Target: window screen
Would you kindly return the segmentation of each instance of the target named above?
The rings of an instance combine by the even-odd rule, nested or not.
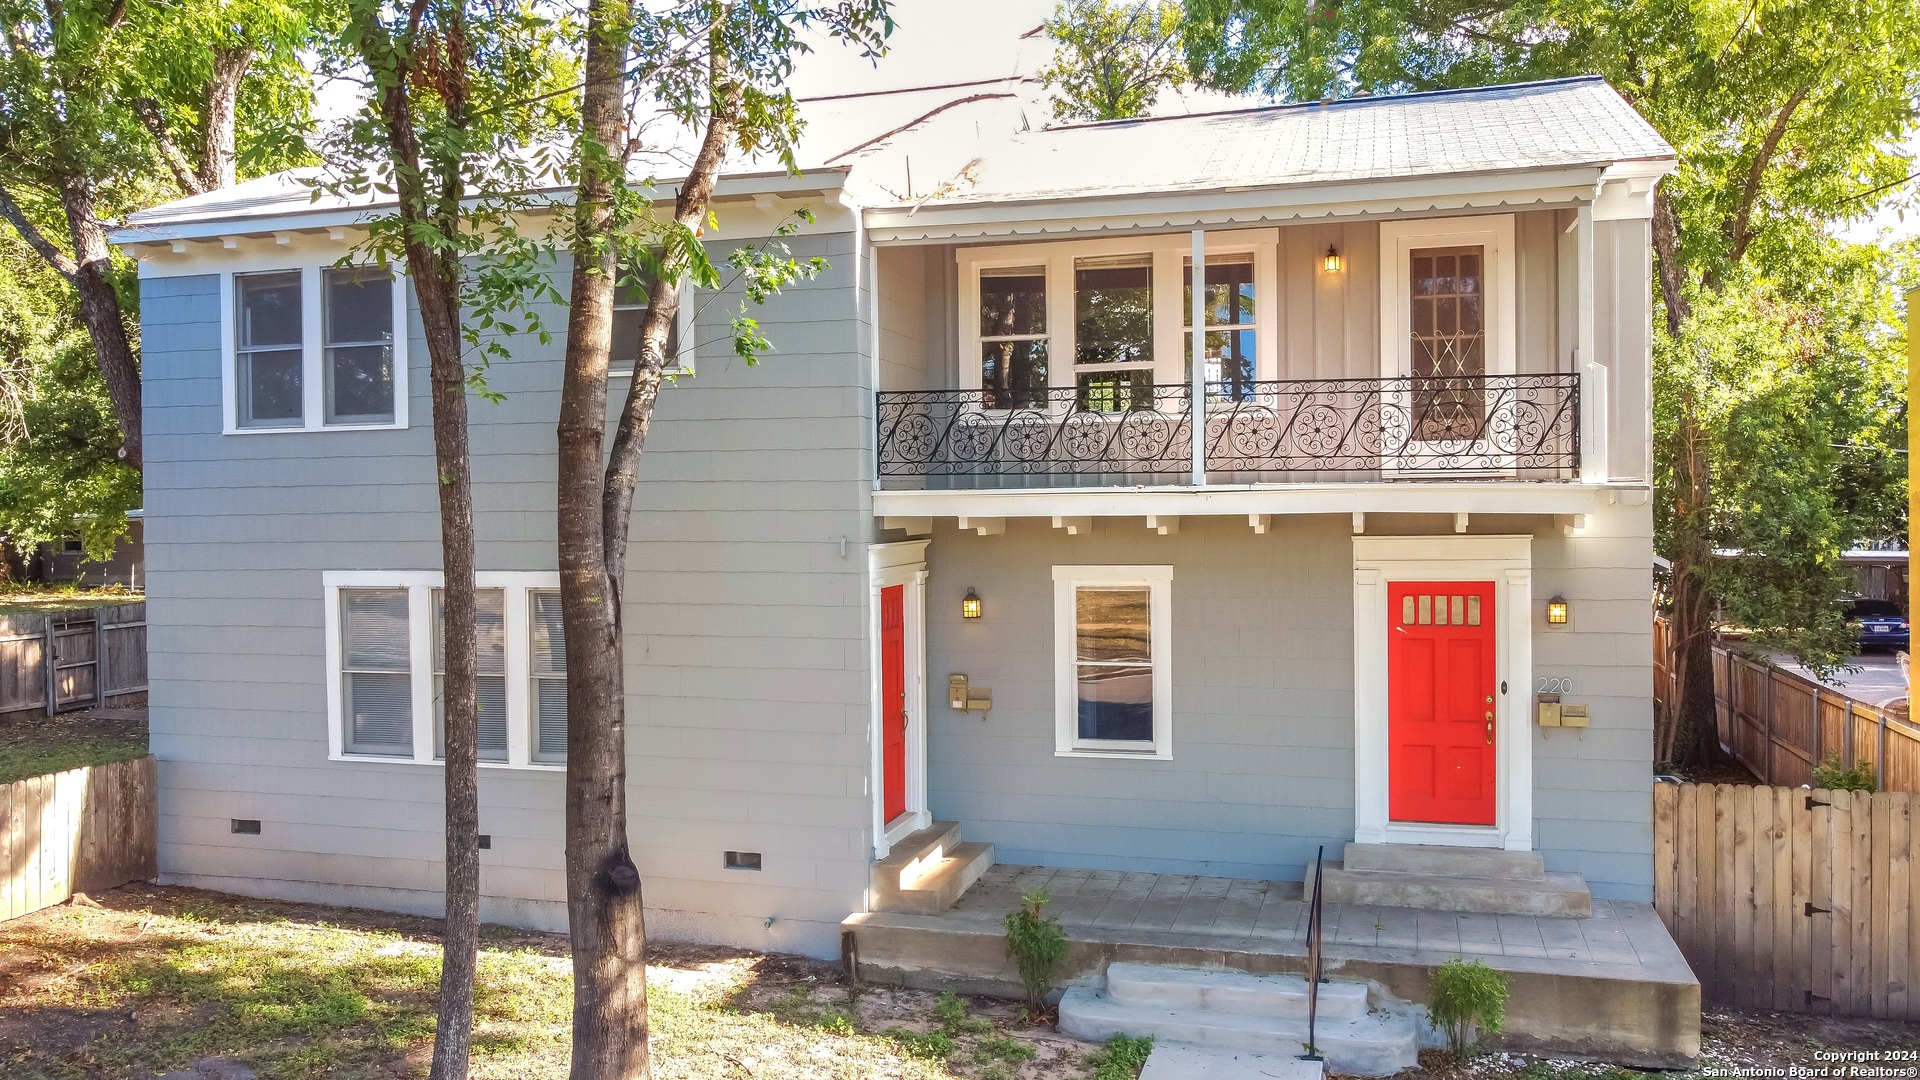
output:
[[[532,760],[542,762],[565,761],[567,745],[567,699],[565,645],[560,596],[558,590],[535,590],[528,593],[531,638],[530,667],[532,679],[531,695],[534,712]]]
[[[508,758],[505,654],[504,589],[478,589],[476,593],[476,682],[478,755],[480,760],[504,762]],[[434,589],[434,630],[436,755],[444,757],[444,591]]]
[[[346,749],[353,753],[404,756],[412,755],[412,707],[408,591],[403,588],[350,588],[340,589],[343,697],[348,714]]]
[[[235,410],[238,427],[300,427],[303,417],[302,289],[300,271],[236,276],[235,278]]]
[[[393,277],[386,268],[332,268],[323,272],[324,344],[327,424],[390,423],[395,417],[393,354]]]

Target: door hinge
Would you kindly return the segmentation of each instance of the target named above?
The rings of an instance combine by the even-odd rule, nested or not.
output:
[[[1831,909],[1818,907],[1810,902],[1806,902],[1804,906],[1804,915],[1809,918],[1818,913],[1830,913]]]

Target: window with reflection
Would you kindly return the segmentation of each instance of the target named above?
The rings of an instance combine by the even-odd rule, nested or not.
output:
[[[301,273],[297,271],[241,275],[234,277],[235,295],[235,408],[237,425],[244,428],[299,427],[303,422],[303,342]]]
[[[1252,252],[1207,257],[1203,299],[1206,328],[1204,377],[1210,399],[1249,400],[1254,396],[1256,376],[1256,343],[1255,270]],[[1183,259],[1182,327],[1185,378],[1192,379],[1192,327],[1193,281],[1192,258]]]
[[[1075,376],[1079,408],[1100,411],[1118,411],[1152,406],[1154,317],[1151,254],[1076,259],[1074,275],[1075,319]]]
[[[1411,374],[1414,380],[1413,425],[1422,440],[1443,441],[1479,438],[1487,407],[1481,377],[1486,374],[1486,342],[1483,279],[1484,249],[1479,245],[1462,246],[1413,249],[1409,254],[1409,322],[1411,341]]]
[[[980,279],[980,327],[982,406],[995,409],[1044,407],[1048,383],[1047,282],[1044,266],[982,269]]]
[[[332,425],[391,423],[394,419],[394,350],[393,275],[385,267],[331,268],[322,272],[326,422]]]

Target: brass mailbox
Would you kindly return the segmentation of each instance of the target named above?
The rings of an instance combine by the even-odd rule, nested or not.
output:
[[[1538,727],[1558,727],[1563,726],[1564,709],[1559,694],[1544,693],[1536,695],[1536,713]]]
[[[950,708],[955,710],[987,712],[992,708],[991,689],[970,687],[966,674],[951,674],[949,678],[949,700]]]
[[[1589,726],[1588,705],[1584,704],[1563,704],[1560,708],[1560,727],[1570,727],[1585,728]]]

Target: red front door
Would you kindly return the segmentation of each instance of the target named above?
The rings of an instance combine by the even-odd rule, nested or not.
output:
[[[904,585],[895,585],[881,589],[881,689],[883,776],[883,818],[889,823],[906,812],[906,735],[907,723],[904,639]]]
[[[1495,669],[1494,587],[1492,582],[1394,582],[1389,584],[1389,818],[1397,822],[1491,825],[1496,824]]]

